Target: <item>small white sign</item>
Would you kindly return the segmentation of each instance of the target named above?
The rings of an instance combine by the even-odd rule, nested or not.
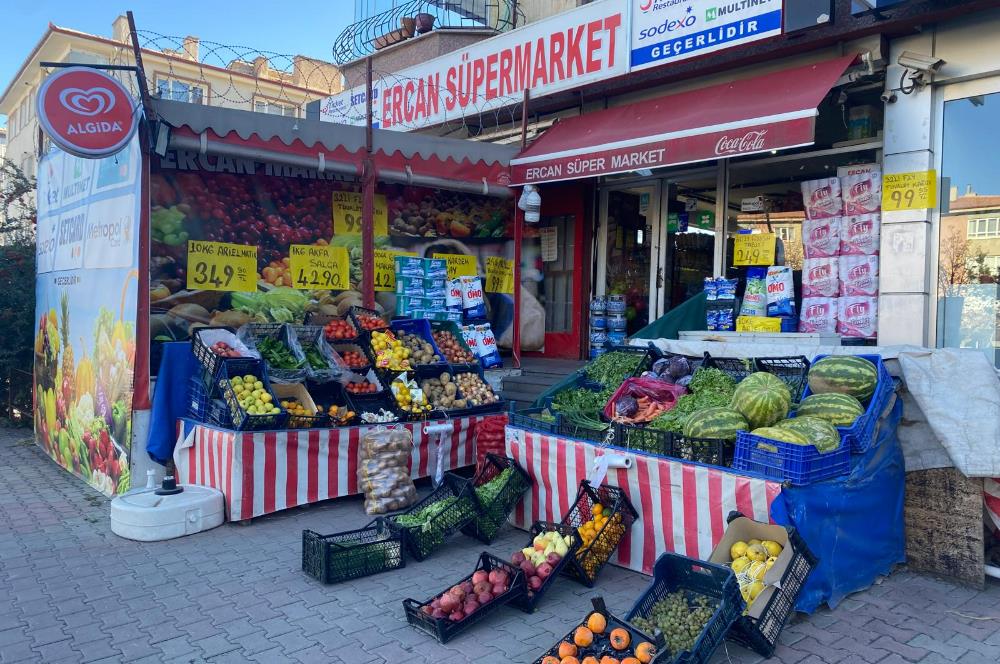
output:
[[[553,226],[551,227],[544,227],[539,229],[541,246],[541,257],[543,262],[552,262],[558,260],[558,228]]]

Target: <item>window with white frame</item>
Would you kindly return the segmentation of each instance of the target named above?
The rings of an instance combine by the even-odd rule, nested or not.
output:
[[[996,238],[1000,236],[1000,218],[995,217],[983,218],[969,220],[968,225],[967,238],[972,239]]]
[[[18,114],[17,110],[13,110],[8,117],[8,139],[15,137],[18,133]]]
[[[278,115],[289,117],[298,117],[297,109],[294,105],[288,104],[283,104],[268,100],[258,100],[254,102],[254,112]]]
[[[785,227],[776,227],[776,233],[778,237],[785,242],[792,242],[795,238],[794,227],[783,226]]]
[[[196,104],[205,104],[207,95],[204,86],[192,82],[176,79],[157,76],[156,81],[156,87],[157,93],[161,99],[186,102]]]

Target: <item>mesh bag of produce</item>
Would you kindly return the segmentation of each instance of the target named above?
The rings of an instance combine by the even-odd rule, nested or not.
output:
[[[386,513],[406,508],[416,500],[416,490],[409,473],[409,464],[413,443],[411,433],[403,427],[384,427],[380,426],[368,430],[362,437],[359,451],[358,478],[359,488],[365,495],[365,512],[370,515]]]

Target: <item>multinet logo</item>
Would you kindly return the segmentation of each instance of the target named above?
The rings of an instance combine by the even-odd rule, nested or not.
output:
[[[112,110],[115,105],[115,97],[112,91],[103,87],[94,87],[87,90],[83,90],[79,88],[68,88],[59,93],[60,104],[68,110],[76,114],[88,117],[92,117]]]

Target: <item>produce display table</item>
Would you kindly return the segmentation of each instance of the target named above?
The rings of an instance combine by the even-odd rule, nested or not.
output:
[[[245,520],[296,506],[359,493],[357,474],[359,444],[368,426],[321,429],[302,429],[256,432],[243,432],[221,429],[186,419],[178,420],[176,445],[172,454],[179,482],[214,487],[225,494],[227,521]],[[444,470],[475,464],[474,432],[482,416],[451,419],[455,430],[442,446]],[[416,478],[429,476],[432,471],[430,449],[434,437],[423,434],[423,423],[402,423],[413,435],[414,445],[411,461],[411,477]]]
[[[770,506],[781,491],[781,485],[773,481],[750,477],[721,469],[656,456],[632,455],[633,465],[628,469],[610,469],[604,483],[624,489],[640,516],[610,562],[651,575],[657,558],[664,550],[706,560],[725,531],[727,514],[736,509],[756,521],[771,522]],[[588,476],[596,458],[606,451],[593,443],[545,434],[507,426],[506,450],[533,478],[534,486],[516,507],[511,519],[516,526],[527,530],[535,520],[559,521],[573,503],[580,482]],[[621,453],[619,449],[611,448],[608,452]]]

